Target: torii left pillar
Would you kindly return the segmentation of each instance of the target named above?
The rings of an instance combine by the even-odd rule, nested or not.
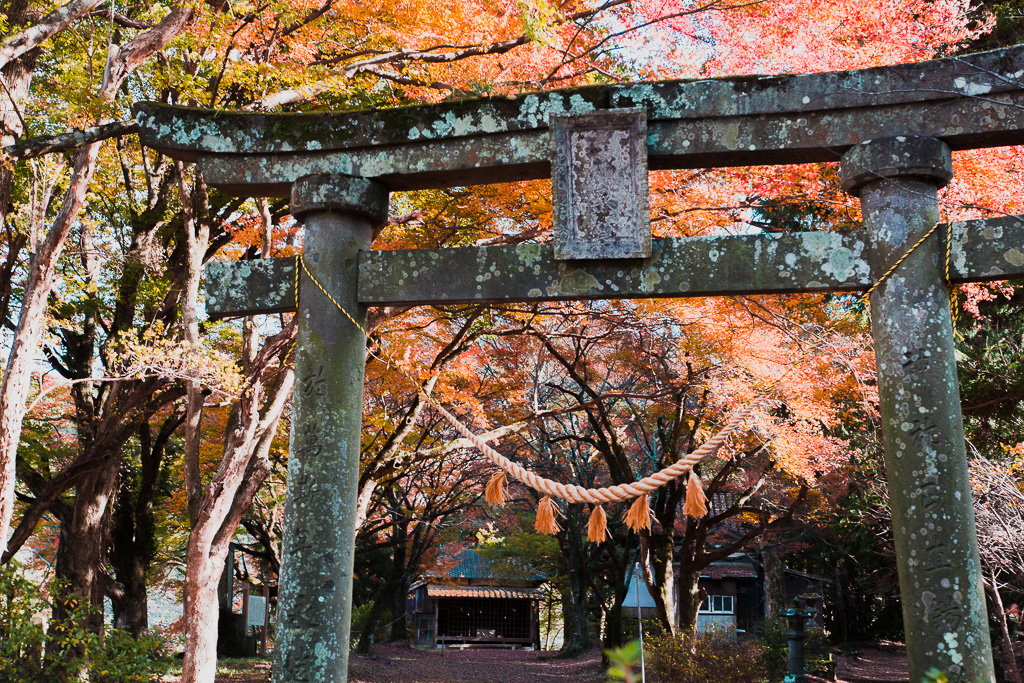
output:
[[[346,317],[320,288],[304,277],[299,291],[296,387],[293,396],[292,421],[273,681],[277,683],[345,683],[347,677],[362,405],[366,342],[363,332]],[[312,275],[362,327],[366,308],[357,302],[359,251],[370,249],[374,228],[387,220],[389,190],[375,181],[338,175],[313,175],[301,178],[292,185],[292,216],[305,223],[304,262]]]

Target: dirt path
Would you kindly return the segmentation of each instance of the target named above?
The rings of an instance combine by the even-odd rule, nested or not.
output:
[[[572,659],[559,659],[551,652],[512,651],[506,650],[427,651],[417,650],[405,645],[378,645],[372,658],[350,654],[349,683],[603,683],[607,680],[602,671],[600,649],[595,649],[584,656]],[[902,644],[886,642],[861,643],[838,657],[837,683],[900,683],[908,681],[906,648]],[[218,668],[217,683],[265,683],[269,681],[271,665],[269,659],[221,660]],[[1019,665],[1024,671],[1024,642],[1019,642],[1017,651]],[[180,683],[180,669],[177,675],[166,675],[162,683]],[[827,683],[822,679],[808,677],[816,683]]]
[[[418,650],[402,645],[377,645],[373,657],[350,654],[349,683],[603,683],[607,680],[602,673],[600,649],[595,649],[580,658],[558,659],[553,652],[541,652],[501,650],[476,650],[439,652]],[[250,659],[227,659],[219,661],[216,683],[266,683],[270,680],[271,664],[269,659],[254,658]],[[181,683],[180,664],[178,670],[163,677],[160,683]]]
[[[600,665],[600,650],[594,650],[582,657],[573,659],[558,659],[550,652],[495,650],[477,650],[437,652],[425,652],[402,646],[379,645],[375,647],[375,655],[371,657],[350,656],[350,683],[597,683],[605,680]]]
[[[859,647],[854,654],[840,655],[837,670],[837,679],[847,683],[865,683],[869,682],[908,681],[909,677],[906,649],[902,644],[881,642]]]
[[[872,683],[907,682],[909,678],[906,649],[902,644],[886,642],[866,643],[856,649],[853,654],[841,655],[838,662],[837,673],[838,683]],[[1016,642],[1015,651],[1018,668],[1024,672],[1024,642]],[[997,657],[1002,657],[1001,650],[996,653]],[[1011,680],[1007,672],[1007,679]]]

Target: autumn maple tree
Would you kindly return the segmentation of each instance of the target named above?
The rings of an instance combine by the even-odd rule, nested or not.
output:
[[[209,187],[197,169],[138,147],[129,110],[135,100],[254,111],[351,110],[461,98],[512,96],[535,89],[634,80],[848,69],[926,59],[951,52],[992,28],[992,16],[962,0],[745,2],[474,0],[446,3],[336,0],[125,4],[77,0],[55,8],[14,0],[6,4],[0,53],[0,142],[7,157],[0,171],[0,314],[11,348],[0,392],[0,539],[6,561],[23,545],[56,540],[56,569],[83,603],[113,599],[116,625],[138,634],[147,628],[146,585],[165,552],[153,549],[158,537],[184,545],[186,632],[185,681],[212,681],[216,631],[215,586],[239,523],[254,531],[272,560],[275,522],[246,513],[260,486],[283,462],[295,323],[291,315],[215,323],[202,319],[201,266],[212,259],[292,256],[301,248],[302,232],[283,200],[237,199]],[[488,473],[418,392],[429,393],[510,456],[581,484],[630,481],[692,449],[735,409],[771,389],[745,433],[699,470],[710,491],[727,497],[729,514],[758,532],[721,547],[738,548],[812,506],[823,515],[837,498],[806,493],[828,487],[860,445],[843,432],[852,415],[871,421],[873,372],[857,303],[849,297],[795,296],[580,306],[371,310],[361,493],[363,551],[389,554],[381,582],[400,597],[436,539],[483,514],[474,484]],[[776,168],[652,173],[652,223],[656,236],[687,236],[789,229],[847,229],[858,221],[857,205],[836,188],[834,164]],[[611,540],[603,547],[582,541],[588,510],[567,506],[558,540],[566,564],[579,568],[563,599],[573,648],[585,640],[587,596],[598,593],[607,617],[621,614],[625,569],[633,543],[652,559],[646,580],[667,623],[678,594],[690,629],[699,603],[695,573],[723,553],[705,548],[716,521],[680,517],[681,484],[654,494],[652,529],[636,534],[610,509]],[[521,243],[548,240],[551,224],[550,185],[533,182],[396,194],[376,247],[404,248]],[[943,193],[948,219],[1021,213],[1018,149],[958,153],[956,181]],[[517,514],[530,516],[537,496],[516,486]],[[964,294],[974,304],[1012,293],[982,287]],[[682,558],[686,590],[678,592],[671,567]],[[1001,406],[1020,401],[1011,388]]]

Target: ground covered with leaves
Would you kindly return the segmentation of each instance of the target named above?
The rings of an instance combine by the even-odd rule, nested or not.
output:
[[[839,681],[858,683],[862,681],[907,681],[909,678],[907,656],[905,646],[897,643],[881,642],[866,644],[853,648],[840,655],[837,671]]]
[[[350,682],[355,683],[516,683],[589,683],[607,680],[602,673],[600,650],[596,649],[579,658],[559,658],[552,652],[498,650],[422,651],[405,646],[377,646],[373,657],[351,656],[350,661]]]
[[[495,650],[476,650],[435,652],[418,650],[404,645],[377,645],[373,656],[350,655],[349,683],[596,683],[608,680],[602,673],[600,649],[595,649],[579,658],[558,658],[555,652]],[[270,680],[271,664],[269,659],[220,660],[216,683],[265,683]],[[180,683],[180,675],[172,674],[162,677],[162,683]]]
[[[600,649],[595,649],[578,658],[558,658],[556,653],[500,650],[475,650],[438,652],[418,650],[404,645],[378,645],[373,656],[350,655],[349,683],[602,683],[608,680],[602,671]],[[862,643],[848,648],[838,658],[837,683],[874,683],[903,682],[908,680],[906,648],[897,642]],[[271,659],[222,659],[218,666],[217,683],[267,683],[270,679]],[[162,677],[162,683],[180,683],[180,671]],[[1024,667],[1024,642],[1019,642],[1017,651],[1019,666]],[[813,682],[826,680],[809,676]]]

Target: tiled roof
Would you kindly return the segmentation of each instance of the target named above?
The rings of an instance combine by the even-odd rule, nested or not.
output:
[[[539,589],[523,588],[488,587],[456,587],[428,585],[427,590],[428,595],[433,598],[501,598],[524,599],[541,599],[544,595]]]
[[[731,506],[737,497],[735,494],[717,493],[713,493],[708,501],[708,514],[712,516],[721,514]]]
[[[754,567],[748,563],[740,562],[714,562],[704,569],[700,575],[703,578],[717,579],[734,578],[757,578],[757,573]]]
[[[480,554],[472,550],[465,550],[455,558],[456,564],[448,571],[442,574],[428,573],[427,576],[444,576],[448,578],[541,581],[545,579],[546,575],[528,568],[519,568],[507,562],[485,560]]]

